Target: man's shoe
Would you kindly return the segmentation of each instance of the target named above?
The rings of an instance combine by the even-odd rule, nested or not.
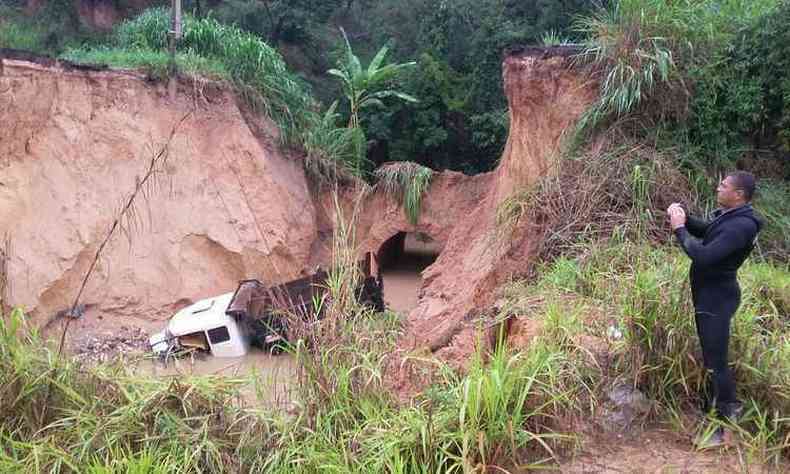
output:
[[[722,414],[724,418],[728,421],[733,424],[737,424],[743,414],[743,404],[740,402],[734,402],[725,404],[725,409]]]
[[[727,437],[723,428],[720,426],[712,429],[709,427],[700,432],[696,437],[694,441],[694,445],[697,450],[703,450],[723,447],[727,445],[726,439]]]

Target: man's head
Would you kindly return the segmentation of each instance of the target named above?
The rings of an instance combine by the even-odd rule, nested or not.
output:
[[[750,202],[753,196],[755,189],[755,177],[750,173],[742,171],[737,171],[727,175],[720,183],[717,189],[717,202],[724,208],[734,208]]]

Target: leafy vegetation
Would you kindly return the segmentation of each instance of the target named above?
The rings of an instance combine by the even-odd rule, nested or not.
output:
[[[100,46],[69,49],[62,56],[63,58],[77,63],[102,64],[115,68],[127,68],[145,70],[150,77],[160,80],[167,79],[169,72],[170,55],[164,51],[159,51],[144,49],[120,49]],[[176,62],[179,72],[186,75],[199,76],[211,80],[230,80],[231,76],[222,62],[216,59],[208,59],[191,51],[176,54]]]
[[[403,203],[403,209],[408,219],[412,224],[416,225],[419,219],[422,197],[429,185],[434,172],[430,169],[415,163],[407,162],[399,162],[379,167],[375,173],[379,185],[390,195],[399,197]]]
[[[741,159],[745,165],[768,175],[786,178],[789,174],[790,134],[790,84],[783,73],[790,64],[789,36],[787,26],[790,22],[790,2],[780,1],[770,10],[740,28],[726,47],[717,51],[710,62],[699,67],[693,74],[698,86],[692,102],[693,119],[689,126],[689,134],[692,140],[700,146],[706,155],[719,158],[713,162]],[[785,157],[778,162],[766,158],[775,154]]]
[[[82,368],[70,362],[54,372],[52,354],[26,324],[18,310],[0,320],[0,380],[3,386],[0,467],[7,472],[124,472],[132,466],[157,466],[158,472],[316,472],[328,469],[347,472],[469,472],[477,466],[525,468],[552,465],[584,439],[573,433],[578,421],[599,412],[606,390],[618,382],[638,387],[655,405],[648,416],[690,434],[695,428],[683,413],[698,410],[697,392],[704,386],[704,371],[696,353],[688,287],[684,285],[688,264],[680,251],[616,241],[593,249],[582,259],[561,259],[545,267],[535,282],[517,281],[505,288],[502,312],[542,322],[540,333],[523,349],[499,343],[491,354],[478,353],[463,376],[438,363],[431,387],[410,404],[397,404],[386,385],[387,357],[400,333],[400,323],[393,314],[374,315],[348,301],[330,317],[331,324],[304,326],[303,341],[292,349],[300,367],[296,415],[290,418],[240,405],[236,394],[244,379],[213,377],[183,377],[171,382],[135,376],[122,367]],[[743,304],[734,327],[732,358],[747,412],[739,431],[744,452],[752,462],[779,463],[790,451],[786,441],[790,423],[782,414],[788,410],[790,332],[783,319],[790,308],[787,298],[790,270],[755,262],[743,270]],[[48,419],[40,421],[45,385],[55,376]]]
[[[259,107],[280,126],[283,140],[287,143],[299,143],[303,132],[308,126],[314,104],[307,87],[288,70],[279,53],[254,35],[231,26],[225,25],[212,18],[196,18],[187,14],[183,20],[183,37],[178,47],[189,55],[205,58],[204,64],[221,64],[229,77],[254,105]],[[148,54],[165,51],[167,44],[166,33],[169,23],[169,13],[165,8],[147,10],[139,16],[120,25],[116,32],[116,45],[123,50]]]
[[[573,421],[595,419],[609,387],[622,383],[645,392],[653,406],[645,421],[662,422],[687,435],[704,416],[697,407],[707,379],[697,349],[684,255],[667,244],[663,208],[676,199],[702,211],[720,170],[740,165],[769,178],[760,183],[756,205],[768,222],[754,259],[742,269],[743,302],[734,322],[731,360],[748,413],[736,429],[747,459],[778,465],[790,455],[790,327],[790,290],[787,161],[790,132],[790,32],[790,5],[786,0],[614,1],[570,27],[572,14],[587,11],[586,2],[427,1],[421,0],[268,2],[232,0],[187,17],[178,61],[181,71],[228,80],[280,124],[284,139],[305,149],[307,169],[317,178],[335,182],[365,175],[365,156],[375,164],[398,159],[374,172],[380,186],[401,198],[409,221],[418,222],[421,199],[436,167],[475,172],[492,168],[504,142],[508,124],[499,71],[501,49],[521,42],[582,43],[586,49],[581,58],[601,80],[600,97],[579,126],[580,145],[557,164],[556,173],[504,201],[496,219],[508,238],[529,222],[543,224],[534,234],[538,264],[530,279],[506,286],[498,318],[540,321],[540,331],[527,347],[508,348],[501,340],[490,353],[478,352],[465,373],[458,373],[426,354],[408,354],[403,362],[432,364],[430,388],[406,405],[395,399],[385,377],[402,323],[392,314],[373,314],[356,304],[352,285],[356,279],[353,217],[337,227],[326,321],[296,327],[302,337],[292,349],[300,369],[295,415],[291,418],[239,405],[239,379],[189,377],[172,382],[137,377],[118,367],[86,368],[72,362],[56,365],[52,353],[16,310],[0,320],[0,472],[458,472],[546,467],[580,442]],[[54,39],[45,24],[28,19],[0,20],[0,45],[61,53],[72,60],[149,68],[153,76],[164,77],[167,12],[157,8],[119,26],[109,47]],[[331,73],[342,80],[336,90],[324,74],[334,61],[342,65]],[[386,97],[404,98],[385,107],[364,107]],[[321,112],[307,83],[330,106]],[[341,40],[335,27],[342,23],[349,35]],[[595,138],[597,147],[584,148],[587,138]],[[299,65],[297,77],[285,64]],[[348,102],[329,101],[342,93]]]
[[[329,69],[328,74],[333,75],[341,81],[343,93],[349,105],[350,113],[348,128],[362,130],[360,123],[360,114],[363,110],[375,107],[384,108],[383,99],[393,98],[412,103],[417,102],[416,98],[393,89],[381,89],[389,82],[393,82],[404,69],[415,66],[414,62],[399,64],[383,64],[388,51],[386,46],[382,47],[373,58],[367,68],[363,68],[359,58],[354,54],[345,32],[343,32],[346,49],[346,55],[343,61],[338,62],[339,69]],[[366,156],[366,141],[358,139],[358,144],[361,148],[357,154],[360,159]],[[355,164],[359,175],[363,172],[363,164],[361,161]]]
[[[717,170],[746,167],[768,177],[786,179],[788,170],[787,150],[782,144],[786,123],[786,86],[778,71],[788,63],[785,38],[789,7],[787,1],[775,0],[745,1],[741,0],[686,2],[620,0],[577,22],[577,28],[588,37],[584,58],[593,64],[601,84],[599,100],[587,112],[578,126],[577,143],[597,127],[606,127],[617,121],[641,136],[647,136],[664,146],[680,147],[683,164],[697,163],[707,170]]]

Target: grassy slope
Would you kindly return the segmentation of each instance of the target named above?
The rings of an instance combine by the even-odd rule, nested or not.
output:
[[[53,377],[51,355],[35,337],[23,338],[16,328],[21,314],[4,318],[0,333],[0,380],[3,385],[0,466],[6,472],[33,472],[39,470],[94,472],[127,472],[121,467],[154,461],[160,472],[219,471],[221,465],[246,472],[264,467],[271,472],[316,472],[331,468],[344,472],[463,472],[481,463],[500,466],[544,463],[573,447],[575,437],[568,422],[596,410],[605,391],[616,379],[639,387],[655,404],[652,419],[674,422],[677,430],[690,430],[681,415],[692,407],[704,377],[697,354],[686,279],[687,262],[678,250],[624,243],[597,248],[580,260],[559,259],[535,282],[515,282],[506,289],[503,313],[542,320],[540,335],[522,352],[498,351],[486,360],[475,359],[468,374],[461,376],[440,365],[433,387],[407,407],[395,404],[384,384],[385,357],[399,334],[398,319],[364,314],[348,321],[336,320],[332,335],[316,352],[298,348],[302,377],[299,393],[300,415],[292,419],[238,407],[231,402],[238,381],[219,378],[188,378],[171,383],[133,378],[116,369],[82,370],[70,363]],[[748,412],[740,433],[744,449],[756,460],[768,461],[789,451],[784,437],[790,432],[790,421],[780,415],[790,412],[790,334],[786,321],[790,303],[790,270],[763,263],[748,263],[742,272],[743,302],[734,327],[732,359]],[[54,394],[44,430],[38,425],[44,387],[54,377]],[[589,340],[606,342],[608,366],[600,365]],[[84,466],[116,466],[108,471],[92,471]]]

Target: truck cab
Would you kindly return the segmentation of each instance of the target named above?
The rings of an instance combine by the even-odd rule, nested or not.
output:
[[[240,323],[226,313],[226,311],[235,293],[231,292],[214,297],[201,300],[180,310],[173,316],[164,330],[152,336],[149,341],[154,353],[164,356],[180,349],[191,348],[208,351],[215,357],[237,357],[244,356],[249,351],[250,343],[250,336],[246,325]]]
[[[235,291],[199,301],[178,311],[171,319],[164,330],[150,337],[149,342],[153,352],[164,357],[184,349],[192,348],[209,352],[216,357],[239,357],[245,355],[253,344],[273,353],[279,352],[289,339],[288,315],[307,321],[318,321],[321,317],[328,297],[327,272],[318,268],[311,275],[274,286],[267,286],[255,279],[242,280]],[[379,311],[384,311],[380,274],[372,277],[373,258],[368,252],[359,263],[360,275],[356,290],[359,301]]]

